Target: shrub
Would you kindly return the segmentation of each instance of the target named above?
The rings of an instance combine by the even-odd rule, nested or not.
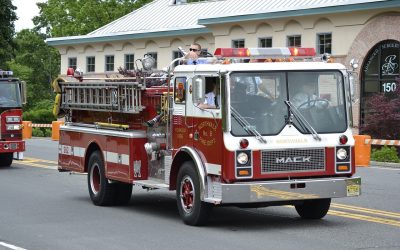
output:
[[[32,136],[35,137],[44,137],[44,134],[42,130],[40,129],[42,128],[32,128]]]
[[[397,156],[397,151],[395,147],[391,147],[385,146],[380,149],[372,149],[371,158],[373,160],[381,162],[392,162],[396,163],[400,162],[400,159],[398,155]]]
[[[45,128],[44,132],[44,136],[47,137],[51,137],[52,135],[52,129],[50,128]]]
[[[380,93],[373,96],[367,99],[366,106],[368,108],[369,112],[365,119],[365,123],[360,129],[360,134],[369,134],[372,138],[387,139],[391,139],[393,140],[400,139],[400,86],[398,83],[396,91],[389,93]]]
[[[51,124],[55,119],[54,115],[53,115],[51,107],[47,109],[42,108],[38,109],[33,109],[29,111],[23,113],[23,120],[26,121],[32,121],[32,123],[38,123],[47,124]]]

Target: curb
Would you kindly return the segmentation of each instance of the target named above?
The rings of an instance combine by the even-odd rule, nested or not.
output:
[[[400,169],[400,163],[396,163],[384,162],[370,161],[370,166],[378,166],[392,168],[396,168]]]

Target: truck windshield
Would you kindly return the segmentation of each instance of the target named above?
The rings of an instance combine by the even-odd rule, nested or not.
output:
[[[256,130],[262,135],[276,135],[284,128],[286,124],[291,123],[302,133],[306,134],[310,134],[310,129],[306,128],[302,122],[295,116],[291,116],[292,112],[284,102],[289,101],[302,115],[317,133],[335,133],[344,132],[347,128],[344,91],[344,86],[342,73],[338,71],[309,71],[291,72],[233,72],[230,76],[230,91],[231,107],[237,112]],[[231,119],[231,133],[236,136],[248,136],[249,134],[246,128],[239,123],[233,116]]]
[[[21,105],[21,100],[20,95],[19,86],[20,85],[15,82],[0,82],[0,107],[20,107]]]

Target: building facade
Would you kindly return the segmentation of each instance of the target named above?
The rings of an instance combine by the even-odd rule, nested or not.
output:
[[[285,0],[258,1],[254,0],[214,0],[189,3],[185,1],[157,0],[87,35],[73,37],[49,38],[47,42],[58,49],[61,55],[61,74],[69,67],[78,67],[88,74],[116,74],[118,67],[132,69],[136,60],[142,58],[144,54],[150,54],[157,59],[157,69],[163,69],[175,58],[179,57],[178,47],[187,48],[194,41],[212,54],[217,47],[314,47],[319,54],[330,53],[335,61],[350,67],[349,63],[352,58],[358,60],[359,85],[357,87],[357,102],[353,109],[355,128],[359,127],[368,111],[365,107],[365,100],[377,92],[393,92],[397,87],[396,77],[399,77],[400,39],[400,0],[339,0],[317,1]]]

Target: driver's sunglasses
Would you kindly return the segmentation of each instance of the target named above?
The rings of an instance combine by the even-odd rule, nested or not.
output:
[[[189,48],[189,52],[190,51],[196,52],[200,50],[197,49]]]

